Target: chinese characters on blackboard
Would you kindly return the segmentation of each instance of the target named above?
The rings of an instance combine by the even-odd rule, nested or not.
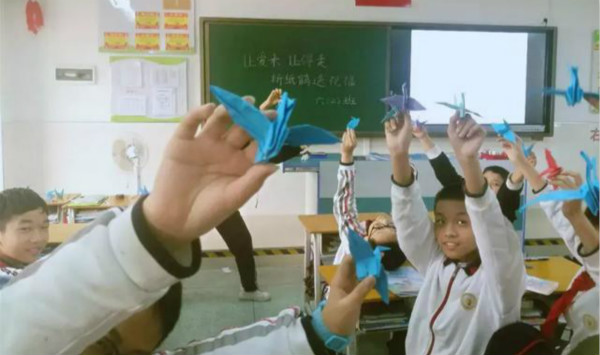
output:
[[[357,84],[354,74],[337,75],[329,74],[325,72],[328,68],[328,62],[325,54],[295,54],[283,56],[273,53],[261,52],[257,54],[245,54],[243,57],[243,68],[248,70],[259,69],[266,69],[268,73],[270,82],[275,87],[308,88],[323,89],[330,88],[339,89],[337,95],[328,94],[318,95],[315,99],[314,104],[323,106],[327,105],[350,106],[357,106],[357,101],[355,97],[344,90],[354,88]]]

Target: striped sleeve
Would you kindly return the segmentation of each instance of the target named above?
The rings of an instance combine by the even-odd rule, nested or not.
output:
[[[314,352],[303,326],[298,307],[282,310],[277,317],[268,318],[244,327],[225,330],[215,337],[199,341],[190,342],[187,346],[171,351],[165,351],[154,354],[156,355],[209,355],[218,354],[222,355],[237,354],[255,355],[262,354],[313,354]]]
[[[351,228],[360,234],[365,234],[365,231],[363,227],[359,222],[354,187],[355,173],[355,169],[354,165],[346,165],[340,164],[337,175],[338,183],[336,192],[333,201],[333,211],[340,233],[344,230],[344,236],[347,228]]]

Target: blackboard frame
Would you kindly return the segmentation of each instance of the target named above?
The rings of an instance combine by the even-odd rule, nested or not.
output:
[[[390,92],[390,79],[391,61],[390,38],[392,29],[444,30],[459,31],[514,32],[540,33],[547,35],[546,48],[544,86],[553,88],[555,83],[556,55],[558,29],[553,26],[528,26],[472,24],[389,22],[357,21],[309,20],[263,19],[212,17],[199,17],[199,39],[202,52],[200,56],[201,74],[201,104],[207,103],[210,99],[209,85],[210,81],[210,69],[208,60],[210,53],[210,43],[208,43],[208,26],[212,23],[288,25],[329,26],[347,26],[384,27],[388,29],[387,72],[385,92]],[[514,130],[522,136],[540,139],[553,135],[554,121],[553,96],[543,96],[543,124],[536,126],[536,130],[532,130],[532,125],[515,126]],[[428,125],[431,136],[445,136],[446,125]],[[385,133],[381,130],[376,132],[361,132],[362,137],[383,137]],[[542,125],[544,131],[538,131]],[[342,132],[333,132],[339,134]]]

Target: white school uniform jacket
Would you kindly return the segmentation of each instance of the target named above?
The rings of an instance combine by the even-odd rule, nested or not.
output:
[[[435,238],[433,223],[429,217],[416,180],[408,188],[392,184],[392,213],[398,232],[398,241],[407,258],[425,279],[412,311],[406,341],[406,353],[411,355],[442,354],[478,355],[483,353],[490,338],[497,329],[520,319],[521,298],[525,290],[525,269],[519,239],[510,222],[503,216],[495,194],[488,188],[482,197],[475,198],[467,197],[465,202],[482,263],[470,277],[458,264],[448,263]]]
[[[599,273],[599,260],[598,250],[588,255],[582,255],[580,240],[570,222],[564,215],[562,211],[563,202],[553,201],[544,201],[539,204],[546,215],[562,239],[569,250],[572,256],[576,258],[583,266],[573,280],[578,276],[580,272],[587,271],[590,276],[596,284],[592,289],[578,293],[573,300],[571,306],[565,311],[565,317],[568,327],[572,329],[573,334],[569,344],[562,353],[567,354],[580,342],[588,337],[599,334],[598,325],[600,308],[599,304],[600,300],[600,289],[598,285]]]
[[[341,243],[335,255],[333,264],[340,264],[345,255],[350,255],[348,236],[348,229],[351,228],[362,236],[366,234],[365,226],[359,221],[354,190],[355,172],[355,167],[353,163],[349,164],[344,164],[340,163],[337,176],[338,183],[336,192],[333,201],[333,211],[338,227],[338,231]]]
[[[133,207],[125,212],[111,211],[104,214],[94,223],[81,231],[54,251],[50,256],[27,267],[0,290],[0,316],[2,320],[0,332],[0,354],[20,355],[45,354],[80,354],[87,345],[96,341],[134,313],[151,305],[164,295],[170,286],[181,278],[193,275],[200,268],[200,248],[198,239],[174,256],[152,237],[142,211],[140,200]],[[317,352],[325,352],[322,344],[310,326],[310,318],[300,318],[297,311],[287,309],[278,316],[246,327],[229,330],[217,337],[194,343],[173,353],[180,354],[313,354],[313,344]]]

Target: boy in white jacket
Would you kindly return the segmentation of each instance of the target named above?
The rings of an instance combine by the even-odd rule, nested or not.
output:
[[[540,203],[542,209],[564,242],[570,253],[583,266],[573,279],[569,288],[552,307],[546,321],[542,326],[542,333],[551,341],[562,337],[555,330],[559,315],[564,314],[568,327],[574,331],[569,343],[562,353],[567,354],[581,342],[590,337],[598,335],[600,291],[598,287],[599,265],[598,248],[599,244],[598,231],[598,216],[594,216],[588,208],[584,214],[581,199],[563,202],[555,201],[544,201]],[[503,140],[503,147],[512,163],[523,172],[535,194],[550,190],[548,182],[544,180],[533,167],[526,163],[519,140],[516,144]],[[583,182],[579,174],[568,171],[564,172],[550,180],[550,184],[567,189],[578,189]],[[596,344],[595,351],[599,350]]]
[[[240,127],[233,125],[224,107],[207,104],[190,112],[179,125],[167,147],[151,194],[123,213],[109,212],[43,260],[30,265],[0,291],[0,306],[3,324],[0,334],[0,354],[79,354],[89,345],[101,338],[112,328],[135,313],[153,304],[179,279],[193,275],[200,267],[200,250],[198,237],[216,226],[249,199],[276,168],[269,164],[253,165],[256,145]],[[213,342],[213,346],[199,350],[189,349],[189,353],[231,354],[236,353],[289,354],[325,353],[327,345],[334,347],[352,335],[359,316],[362,300],[375,283],[371,276],[357,285],[351,259],[346,260],[331,287],[331,293],[326,305],[318,313],[318,317],[302,317],[280,322],[278,327],[265,327],[259,338],[241,336]],[[197,128],[202,120],[207,122],[200,133]]]
[[[484,130],[469,117],[461,118],[453,115],[448,126],[448,137],[462,168],[465,180],[464,186],[457,185],[443,188],[436,197],[435,208],[435,225],[429,218],[414,172],[409,163],[409,149],[412,137],[412,123],[409,115],[386,122],[386,140],[392,163],[392,213],[397,230],[400,246],[413,266],[424,276],[424,283],[419,293],[411,315],[406,342],[406,353],[415,355],[448,354],[475,355],[484,353],[487,343],[494,331],[520,318],[521,297],[525,289],[525,270],[519,240],[510,222],[503,216],[496,196],[487,185],[480,169],[478,153],[485,136]]]

